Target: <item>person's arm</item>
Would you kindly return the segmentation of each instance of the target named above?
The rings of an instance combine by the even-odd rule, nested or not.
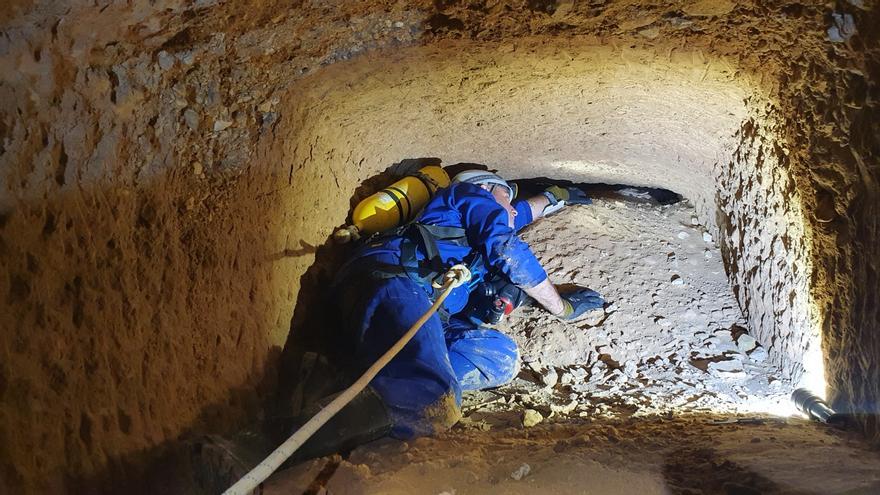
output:
[[[551,282],[543,268],[526,243],[514,233],[508,222],[507,211],[483,190],[463,183],[452,199],[452,203],[461,215],[469,245],[481,253],[489,266],[500,271],[515,285],[519,287],[532,297],[549,312],[564,319],[574,318],[590,307],[601,307],[602,299],[594,292],[586,289],[562,297]]]
[[[526,200],[519,199],[511,203],[517,214],[514,219],[514,231],[518,232],[533,222],[533,211],[529,202]]]
[[[465,229],[468,245],[481,254],[487,265],[503,274],[514,284],[523,289],[535,287],[547,279],[547,275],[540,263],[531,251],[528,245],[518,237],[510,226],[507,211],[485,190],[470,184],[456,184],[450,198],[450,206],[459,212],[462,224]]]
[[[563,316],[565,312],[565,302],[559,294],[555,287],[548,278],[534,287],[528,288],[522,288],[528,295],[534,299],[549,312],[556,316]]]
[[[531,197],[526,200],[519,200],[514,202],[514,206],[519,213],[516,219],[516,230],[518,231],[533,221],[543,217],[545,214],[554,212],[563,207],[564,204],[590,204],[591,200],[579,189],[574,187],[564,188],[557,186],[550,186],[544,193]],[[557,205],[559,201],[564,201],[565,203]],[[550,196],[554,199],[551,201]]]
[[[533,220],[534,219],[541,218],[546,207],[550,205],[550,201],[545,195],[541,194],[541,195],[534,196],[528,199],[527,202],[531,210]]]
[[[550,200],[544,195],[538,195],[524,200],[520,199],[513,202],[512,205],[517,212],[514,225],[514,230],[518,232],[534,221],[542,217],[545,209],[550,204]]]

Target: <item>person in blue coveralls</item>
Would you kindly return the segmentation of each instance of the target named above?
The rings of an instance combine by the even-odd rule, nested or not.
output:
[[[543,194],[524,200],[514,201],[514,189],[498,175],[482,170],[470,170],[456,175],[450,187],[440,190],[429,202],[414,223],[369,241],[342,267],[333,285],[342,326],[341,338],[352,346],[351,374],[358,377],[385,352],[429,309],[439,292],[431,286],[453,264],[464,263],[469,267],[475,281],[453,290],[438,313],[431,317],[396,357],[373,379],[370,385],[305,443],[296,457],[303,459],[344,451],[386,435],[401,439],[430,435],[453,426],[460,418],[461,392],[500,386],[512,380],[519,371],[519,355],[516,343],[500,331],[486,327],[467,310],[472,291],[491,280],[501,280],[524,293],[549,312],[565,320],[573,320],[590,310],[603,307],[604,302],[598,293],[584,287],[560,294],[527,244],[516,233],[530,222],[567,204],[586,204],[591,201],[578,188],[549,187]]]

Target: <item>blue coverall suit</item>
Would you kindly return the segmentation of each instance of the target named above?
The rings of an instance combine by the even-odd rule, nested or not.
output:
[[[435,313],[397,356],[372,380],[371,385],[387,406],[392,425],[391,436],[402,439],[427,435],[451,426],[460,418],[461,391],[488,388],[509,382],[518,374],[519,356],[516,342],[499,331],[480,326],[460,314],[468,300],[473,284],[454,289],[444,303],[447,319]],[[336,283],[344,334],[354,343],[353,371],[362,372],[392,346],[431,306],[433,290],[427,282],[406,275],[378,278],[369,271],[374,267],[399,267],[401,263],[401,245],[409,241],[401,236],[392,236],[362,247],[342,269]],[[469,264],[477,279],[491,269],[501,273],[519,287],[532,287],[546,280],[547,274],[528,246],[509,225],[507,212],[488,191],[471,183],[457,183],[439,191],[427,205],[417,220],[421,224],[463,228],[466,234],[466,245],[437,240],[437,249],[446,267],[481,256],[483,262]],[[513,205],[517,212],[514,229],[518,230],[533,220],[527,201],[517,201]],[[422,261],[426,258],[424,246],[418,245],[415,256]]]

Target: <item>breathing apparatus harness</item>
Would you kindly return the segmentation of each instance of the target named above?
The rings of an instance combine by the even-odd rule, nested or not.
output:
[[[406,277],[425,289],[431,299],[435,301],[443,282],[443,277],[453,265],[443,261],[436,242],[441,241],[464,247],[468,246],[465,228],[423,224],[415,221],[411,221],[398,227],[374,234],[362,240],[363,245],[379,245],[395,237],[402,237],[399,266],[371,263],[367,266],[357,266],[357,258],[350,260],[341,270],[339,279],[345,278],[352,272],[364,273],[374,280]],[[492,172],[480,170],[473,170],[460,173],[453,179],[453,183],[462,182],[477,184],[487,184],[493,189],[500,186],[507,189],[511,200],[517,192],[515,187]],[[479,252],[475,250],[460,263],[471,270],[471,278],[468,285],[469,293],[484,280],[485,264]],[[412,174],[427,186],[426,180],[437,186],[436,182],[428,176],[420,172]],[[424,248],[425,260],[419,260],[418,254],[419,244]],[[403,208],[395,195],[389,194],[397,204],[398,211],[402,212]],[[400,221],[406,220],[401,214]]]
[[[422,286],[438,288],[443,274],[447,272],[452,265],[443,261],[437,243],[441,241],[451,243],[457,246],[468,247],[465,228],[431,225],[413,222],[395,230],[391,235],[402,237],[400,256],[400,270],[384,270],[374,271],[374,276],[385,278],[396,276],[406,276]],[[481,263],[479,252],[475,251],[460,263],[472,268]],[[419,244],[424,248],[425,260],[419,260],[417,255]]]

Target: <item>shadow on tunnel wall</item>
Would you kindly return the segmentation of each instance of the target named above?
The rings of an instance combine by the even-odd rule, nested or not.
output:
[[[107,464],[100,469],[87,475],[64,474],[62,493],[97,494],[124,493],[135,495],[150,495],[160,493],[200,494],[206,491],[197,473],[204,472],[197,464],[204,464],[205,460],[199,453],[199,446],[205,438],[205,431],[215,431],[231,434],[233,430],[228,427],[229,421],[230,405],[242,400],[250,400],[254,393],[254,387],[237,387],[229,390],[225,398],[203,407],[197,419],[180,433],[178,437],[144,449],[121,456],[109,458]],[[273,364],[258,371],[261,376],[273,378],[277,368]],[[250,412],[259,409],[261,405],[251,403]]]
[[[80,492],[137,490],[147,469],[167,452],[169,443],[188,431],[223,431],[236,428],[263,407],[263,400],[275,387],[279,347],[271,345],[267,338],[277,313],[290,307],[279,303],[281,281],[271,257],[270,233],[280,222],[277,197],[259,194],[272,188],[273,177],[257,175],[230,180],[200,179],[172,171],[136,188],[105,184],[64,189],[45,200],[23,203],[0,217],[0,253],[9,282],[0,286],[0,427],[0,492]]]

